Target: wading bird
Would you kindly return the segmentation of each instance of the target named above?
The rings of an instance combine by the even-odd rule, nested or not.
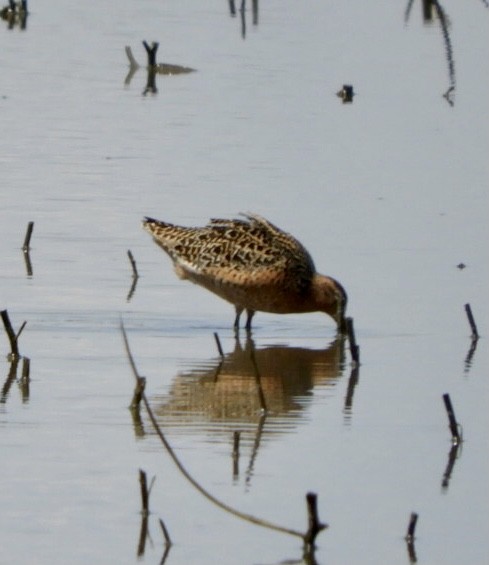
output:
[[[152,235],[154,240],[172,259],[176,274],[182,279],[187,279],[211,291],[234,305],[236,312],[234,328],[238,329],[241,314],[245,309],[247,313],[246,330],[250,332],[252,319],[256,311],[283,314],[323,311],[335,320],[340,332],[345,332],[345,313],[347,302],[347,295],[341,284],[333,278],[317,273],[311,256],[300,242],[265,219],[255,214],[245,214],[242,219],[213,219],[204,227],[183,227],[145,217],[143,227]]]

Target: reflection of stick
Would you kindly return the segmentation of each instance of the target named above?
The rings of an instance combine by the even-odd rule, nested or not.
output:
[[[261,377],[256,360],[254,350],[253,344],[250,351],[250,355],[254,371],[255,381],[257,385],[259,399],[261,410],[266,413],[267,411],[267,406],[263,390],[261,381]]]
[[[133,274],[133,278],[137,279],[139,277],[137,269],[136,262],[131,251],[129,249],[127,252],[130,263],[132,268]]]
[[[467,316],[472,332],[472,339],[476,341],[479,337],[479,336],[476,324],[472,312],[471,307],[469,303],[468,303],[464,305]]]
[[[356,341],[353,324],[353,318],[347,317],[345,320],[347,328],[348,338],[349,338],[350,350],[353,362],[356,364],[359,364],[359,347],[356,343]]]
[[[10,369],[6,380],[2,388],[0,399],[0,403],[5,403],[7,399],[11,386],[17,377],[17,370],[19,361],[19,357],[12,357],[10,363]]]
[[[22,373],[20,381],[20,385],[22,394],[22,398],[23,402],[29,401],[30,377],[30,359],[26,357],[23,357]]]
[[[31,220],[28,224],[26,233],[24,241],[23,248],[22,248],[24,252],[28,252],[30,248],[30,240],[32,235],[34,224],[33,220],[32,222]]]
[[[451,447],[448,457],[448,461],[442,480],[442,485],[441,485],[443,489],[448,489],[449,483],[454,466],[455,462],[457,458],[459,447],[460,449],[460,444],[454,443]]]
[[[130,46],[126,46],[125,49],[126,54],[129,60],[130,65],[131,69],[135,69],[139,68],[139,65],[134,57]]]
[[[220,341],[219,337],[217,332],[214,332],[214,336],[219,354],[220,355],[223,360],[224,358],[224,354]]]
[[[168,531],[163,521],[164,520],[159,519],[160,526],[162,530],[164,538],[165,538],[165,545],[167,546],[171,546],[172,544]]]
[[[447,413],[449,421],[449,425],[452,435],[452,440],[454,444],[458,444],[461,440],[459,431],[459,427],[457,422],[449,394],[443,394],[443,399]]]
[[[260,519],[256,517],[237,510],[222,502],[216,498],[199,484],[188,472],[178,458],[167,440],[157,421],[145,394],[143,392],[142,399],[151,422],[160,440],[171,458],[179,470],[183,475],[202,495],[222,509],[240,518],[257,525],[292,535],[304,539],[304,534],[299,531],[277,525],[265,520]],[[130,349],[126,333],[123,324],[121,323],[121,330],[127,355],[135,378],[140,378]]]
[[[136,262],[131,251],[129,250],[128,249],[127,254],[131,265],[133,276],[133,281],[130,289],[126,299],[129,302],[134,294],[139,276],[137,269]]]

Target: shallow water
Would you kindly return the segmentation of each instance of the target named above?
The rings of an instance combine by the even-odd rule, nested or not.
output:
[[[96,9],[70,0],[61,5],[50,1],[31,5],[26,30],[3,22],[0,37],[1,86],[0,309],[7,309],[15,329],[28,322],[19,340],[21,354],[30,358],[30,381],[9,378],[8,341],[2,331],[4,385],[0,407],[1,486],[0,563],[159,562],[165,549],[157,518],[163,518],[174,542],[166,563],[275,563],[302,558],[301,540],[244,523],[210,504],[184,479],[162,447],[144,411],[137,422],[128,410],[134,383],[118,326],[123,319],[139,373],[147,378],[147,395],[167,438],[188,471],[217,498],[241,510],[300,531],[306,529],[305,493],[318,492],[320,518],[331,526],[318,536],[317,563],[410,562],[404,538],[411,511],[419,512],[415,549],[419,563],[481,565],[489,561],[489,519],[485,494],[489,469],[485,323],[488,318],[488,77],[481,70],[488,57],[488,11],[483,2],[444,3],[449,43],[444,40],[440,14],[423,23],[421,3],[405,4],[357,2],[306,6],[288,1],[261,3],[255,25],[250,2],[245,13],[245,38],[239,10],[233,18],[226,2],[140,2],[108,2]],[[257,314],[253,335],[256,369],[244,334],[237,343],[232,331],[233,308],[203,290],[177,280],[166,257],[139,227],[143,215],[194,225],[247,210],[258,212],[298,237],[310,251],[319,270],[338,278],[348,290],[362,361],[358,374],[352,371],[348,347],[335,342],[334,325],[322,315],[284,316]],[[160,42],[157,60],[198,69],[189,75],[156,76],[157,93],[143,95],[147,80],[144,67],[129,77],[124,45],[144,64],[143,40]],[[138,468],[157,478],[150,496],[149,538],[143,556],[137,556],[140,529]],[[449,392],[465,439],[454,460],[442,393]],[[482,337],[473,351],[463,304],[471,303]],[[21,248],[28,221],[35,221],[29,271]],[[345,105],[334,93],[351,82],[357,95]],[[128,248],[135,256],[140,276],[132,293]],[[239,457],[233,458],[233,432],[241,431]],[[257,370],[268,412],[261,414]],[[212,333],[218,332],[225,355],[221,361]]]

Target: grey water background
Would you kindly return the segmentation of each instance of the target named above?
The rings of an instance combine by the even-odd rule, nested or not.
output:
[[[128,410],[134,384],[118,326],[123,318],[139,371],[147,378],[147,394],[173,447],[189,471],[216,496],[239,509],[298,530],[306,529],[305,492],[318,492],[320,518],[331,526],[318,536],[317,563],[410,563],[404,537],[410,512],[419,512],[415,546],[418,563],[483,565],[489,561],[489,515],[487,502],[489,398],[486,328],[488,316],[488,100],[489,11],[484,1],[443,2],[430,21],[423,21],[423,2],[260,2],[257,23],[248,2],[243,18],[231,15],[228,2],[109,1],[101,4],[32,2],[25,30],[0,23],[0,307],[8,310],[15,328],[28,321],[18,343],[31,362],[29,391],[15,381],[0,402],[1,489],[0,563],[158,563],[165,549],[157,518],[163,518],[174,542],[166,563],[278,563],[302,559],[300,540],[244,523],[215,508],[185,481],[161,447],[143,411],[143,425],[135,425]],[[253,338],[271,411],[263,421],[250,380],[244,336],[237,346],[232,330],[233,308],[203,290],[177,280],[167,259],[139,226],[143,215],[199,226],[210,217],[233,216],[242,211],[256,211],[297,236],[311,252],[318,269],[339,279],[348,290],[362,361],[355,387],[348,353],[334,344],[334,326],[324,315],[256,316]],[[159,42],[158,60],[198,69],[189,75],[156,76],[157,93],[144,95],[147,73],[142,67],[127,81],[126,44],[144,66],[143,40]],[[149,531],[144,556],[137,557],[140,524],[139,467],[157,478],[151,493]],[[465,438],[455,460],[450,462],[451,440],[441,396],[449,392]],[[482,336],[473,352],[463,304],[471,303]],[[28,220],[35,222],[30,255],[33,275],[28,275],[21,248]],[[218,386],[212,382],[219,360],[212,333],[218,331],[226,356]],[[243,430],[238,471],[232,467],[232,433]],[[131,271],[126,252],[134,253],[140,276],[130,301]],[[9,376],[8,341],[1,331],[2,380]],[[357,95],[346,105],[334,93],[351,82]]]

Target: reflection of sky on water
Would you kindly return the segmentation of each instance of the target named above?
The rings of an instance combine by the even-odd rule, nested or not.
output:
[[[484,338],[473,351],[463,305],[470,301],[482,336],[488,313],[487,213],[488,77],[480,63],[489,59],[485,2],[432,2],[432,24],[422,25],[422,2],[321,4],[308,6],[295,2],[260,3],[257,23],[253,23],[253,2],[246,2],[244,41],[239,2],[232,17],[229,3],[162,3],[108,2],[90,11],[80,1],[32,3],[26,29],[1,25],[0,164],[2,175],[0,236],[0,298],[16,328],[26,319],[20,350],[31,358],[28,402],[18,378],[12,381],[0,414],[4,458],[2,501],[5,559],[27,563],[35,554],[47,562],[133,562],[139,525],[136,469],[141,466],[157,476],[152,498],[154,514],[162,514],[177,544],[169,560],[236,563],[279,562],[301,553],[294,543],[228,522],[186,488],[151,436],[137,442],[127,409],[133,388],[117,329],[122,311],[136,359],[158,409],[200,381],[208,387],[215,353],[212,333],[219,330],[225,351],[233,352],[231,307],[197,288],[178,281],[139,227],[140,217],[150,213],[179,223],[200,225],[210,217],[257,211],[296,235],[308,247],[319,269],[336,277],[347,286],[363,363],[351,404],[349,366],[334,376],[312,371],[307,387],[285,393],[273,376],[268,393],[280,403],[265,421],[263,431],[289,428],[260,445],[253,469],[252,488],[244,489],[231,471],[232,430],[244,422],[221,423],[203,410],[171,436],[186,465],[223,497],[268,517],[303,525],[303,494],[312,488],[318,491],[322,516],[332,527],[319,538],[318,561],[378,563],[408,558],[402,539],[410,512],[420,512],[416,550],[419,562],[444,563],[448,554],[456,561],[476,565],[487,562],[487,511],[483,493],[487,477],[487,365]],[[259,316],[254,336],[258,353],[278,342],[307,351],[320,349],[333,330],[323,316]],[[142,68],[125,87],[128,68],[124,47],[129,44],[141,65],[145,60],[141,40],[160,42],[158,59],[198,69],[183,76],[156,76],[157,94],[141,96],[147,79]],[[441,394],[449,392],[467,438],[454,459]],[[243,438],[241,478],[245,478],[260,421],[249,420],[250,436]],[[30,254],[32,273],[29,277],[21,248],[28,220],[35,222]],[[141,275],[130,301],[126,301],[132,280],[126,250],[132,250]],[[354,86],[354,103],[342,104],[335,94],[347,83]],[[212,541],[215,531],[225,532],[217,555]],[[236,380],[223,364],[223,386]],[[453,84],[452,106],[442,97]],[[5,364],[2,384],[10,373]]]

